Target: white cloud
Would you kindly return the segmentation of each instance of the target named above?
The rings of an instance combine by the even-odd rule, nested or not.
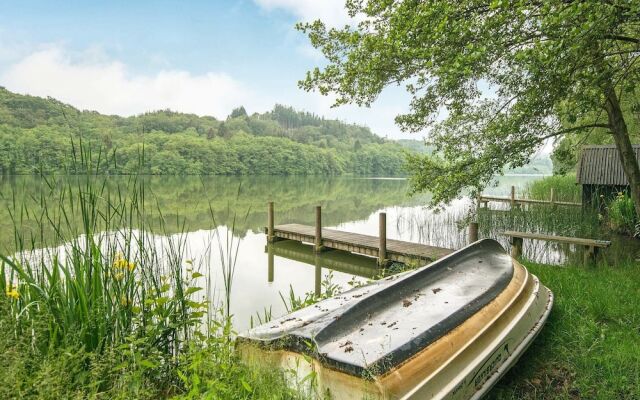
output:
[[[249,89],[249,85],[238,81],[227,74],[213,72],[197,75],[185,71],[165,69],[152,74],[136,74],[126,65],[109,57],[100,48],[94,47],[78,53],[69,51],[58,45],[45,47],[23,56],[0,72],[0,86],[4,86],[11,91],[39,96],[50,96],[81,109],[95,110],[104,113],[126,116],[167,108],[177,111],[214,116],[223,120],[237,105],[244,105],[250,113],[268,111],[276,103],[288,105],[324,116],[371,127],[372,131],[382,136],[397,138],[420,138],[422,135],[409,135],[400,132],[393,119],[396,115],[406,111],[408,100],[406,93],[398,89],[386,91],[371,108],[361,108],[351,105],[331,109],[335,97],[306,92],[296,89],[294,84],[276,92],[265,92],[258,89]],[[313,57],[318,55],[310,52],[308,56]],[[310,51],[299,48],[299,52]]]
[[[218,118],[225,118],[233,108],[241,104],[250,110],[263,109],[267,107],[266,103],[261,103],[258,97],[242,84],[226,74],[213,72],[197,75],[178,70],[162,70],[152,75],[132,74],[123,63],[107,59],[93,48],[74,58],[62,48],[54,46],[43,50],[36,51],[10,66],[4,73],[0,74],[0,84],[13,91],[41,96],[50,96],[83,109],[88,109],[110,114],[129,115],[167,108],[177,111],[193,113],[200,115],[212,115]]]
[[[329,26],[340,27],[355,22],[349,16],[345,7],[345,0],[253,0],[260,6],[268,10],[278,9],[282,9],[290,13],[306,22],[319,19]]]

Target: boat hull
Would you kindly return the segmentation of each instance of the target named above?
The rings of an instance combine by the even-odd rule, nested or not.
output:
[[[379,375],[373,370],[368,371],[363,378],[337,370],[308,355],[284,349],[273,350],[244,341],[239,342],[238,349],[241,355],[247,362],[264,366],[277,367],[287,372],[292,386],[321,395],[328,394],[334,399],[480,399],[518,359],[540,331],[548,316],[553,303],[553,294],[522,266],[514,260],[514,274],[507,287],[492,301],[464,322],[402,363]]]

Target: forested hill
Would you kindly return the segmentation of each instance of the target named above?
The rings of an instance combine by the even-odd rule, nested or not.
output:
[[[168,111],[159,111],[131,117],[110,116],[91,111],[82,111],[53,99],[19,95],[0,88],[0,166],[3,174],[25,174],[67,171],[74,172],[74,155],[72,143],[91,149],[94,162],[101,153],[100,170],[106,173],[125,174],[140,170],[150,174],[271,174],[275,175],[298,174],[321,174],[330,175],[347,174],[388,176],[403,174],[404,150],[412,151],[410,146],[381,138],[373,134],[368,128],[325,119],[278,104],[268,113],[248,115],[243,107],[236,108],[226,120]]]

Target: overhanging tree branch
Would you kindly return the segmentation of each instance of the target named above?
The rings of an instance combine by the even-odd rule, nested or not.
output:
[[[636,38],[619,35],[604,35],[603,38],[621,41],[623,41],[638,44],[640,44],[640,39]]]
[[[564,129],[545,136],[539,139],[540,142],[550,138],[569,133],[581,130],[587,129],[598,128],[611,129],[611,126],[609,124],[596,123],[590,124]]]

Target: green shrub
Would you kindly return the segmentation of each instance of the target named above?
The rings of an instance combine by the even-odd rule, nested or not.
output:
[[[637,218],[634,206],[633,200],[624,193],[620,192],[612,202],[607,207],[609,222],[611,229],[619,233],[634,235],[636,232],[636,224]]]

